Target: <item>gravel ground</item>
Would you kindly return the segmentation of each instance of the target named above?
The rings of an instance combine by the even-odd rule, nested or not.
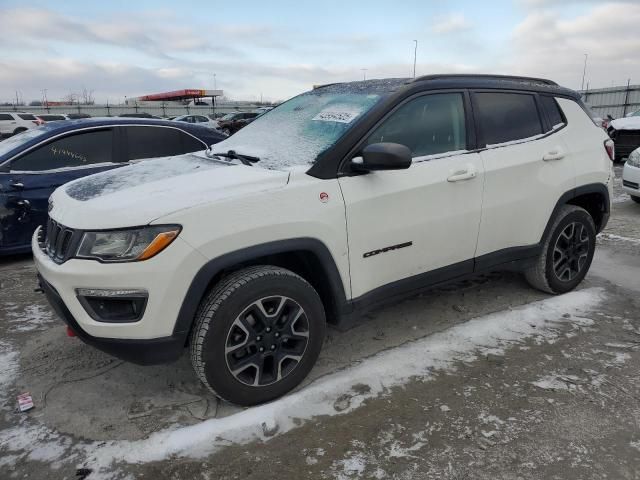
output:
[[[529,288],[518,274],[495,273],[433,291],[378,312],[345,333],[330,330],[318,365],[298,392],[265,408],[241,409],[214,399],[198,382],[186,356],[170,366],[142,367],[123,363],[65,336],[64,329],[34,289],[34,268],[29,256],[0,260],[0,456],[1,478],[117,478],[228,479],[311,478],[315,479],[384,478],[511,479],[528,478],[640,478],[640,296],[640,207],[621,194],[618,167],[613,216],[601,237],[592,269],[579,293],[599,300],[585,308],[568,304],[545,313],[551,323],[536,325],[535,321],[555,299]],[[511,319],[499,346],[481,341],[464,345],[458,340],[495,320],[519,314],[530,325],[523,330]],[[32,393],[37,408],[22,414],[15,412],[15,396],[25,390]],[[425,364],[425,373],[399,381],[392,375],[394,365],[409,368]],[[366,365],[383,365],[389,357],[389,368],[380,370],[380,385],[370,379]],[[443,344],[448,361],[427,363]],[[423,343],[426,349],[410,358],[402,354]],[[248,431],[260,430],[260,435],[239,435],[238,424]],[[338,380],[346,378],[351,382],[342,391]],[[312,392],[326,389],[325,396]]]

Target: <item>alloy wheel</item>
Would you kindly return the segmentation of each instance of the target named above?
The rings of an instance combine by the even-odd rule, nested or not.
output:
[[[555,275],[560,281],[569,282],[576,278],[581,272],[587,262],[589,253],[590,243],[588,232],[583,224],[578,222],[572,222],[563,229],[556,241],[553,253],[553,267]]]
[[[225,345],[225,357],[227,366],[230,372],[237,380],[246,385],[257,387],[273,384],[290,375],[301,361],[306,350],[309,338],[309,322],[303,308],[293,299],[283,296],[270,296],[259,299],[248,306],[237,316],[228,332]]]

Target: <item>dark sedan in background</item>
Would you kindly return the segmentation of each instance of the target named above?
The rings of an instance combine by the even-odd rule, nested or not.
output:
[[[176,155],[203,150],[226,137],[209,128],[161,120],[124,118],[93,118],[61,122],[53,122],[14,136],[0,143],[0,255],[29,252],[31,237],[37,226],[46,222],[49,195],[59,186],[78,178],[126,165],[130,162],[151,158]]]

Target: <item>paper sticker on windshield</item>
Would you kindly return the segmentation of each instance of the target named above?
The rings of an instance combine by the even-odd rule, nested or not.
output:
[[[319,121],[334,122],[343,123],[350,123],[358,116],[360,112],[354,111],[330,110],[323,110],[314,117],[313,116],[312,120]]]

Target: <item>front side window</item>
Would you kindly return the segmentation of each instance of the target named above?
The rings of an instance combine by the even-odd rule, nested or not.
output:
[[[411,150],[413,158],[466,149],[466,135],[464,105],[463,96],[459,93],[447,93],[427,95],[414,99],[401,106],[386,119],[366,140],[366,145],[385,142],[398,143],[406,146]]]
[[[113,161],[113,141],[112,137],[113,133],[111,129],[105,129],[96,131],[89,131],[75,134],[53,141],[30,152],[12,162],[10,167],[11,171],[40,171],[88,166],[94,164],[109,163]]]
[[[530,94],[510,93],[475,93],[478,112],[477,113],[481,129],[486,145],[490,146],[507,142],[526,139],[543,133],[541,122],[536,105],[534,96]]]

